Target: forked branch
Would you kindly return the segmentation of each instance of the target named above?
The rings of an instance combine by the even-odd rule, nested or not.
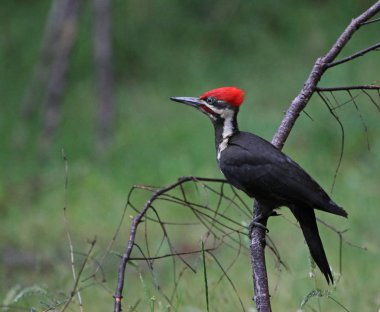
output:
[[[360,15],[352,20],[328,52],[324,56],[317,59],[303,87],[297,96],[296,96],[287,110],[283,119],[272,140],[272,144],[281,150],[296,121],[314,93],[321,78],[328,68],[350,61],[378,48],[378,45],[372,46],[336,63],[335,60],[357,30],[380,11],[380,1],[378,1]],[[256,257],[252,263],[252,270],[254,273],[254,284],[255,298],[261,299],[256,301],[256,307],[258,312],[267,312],[271,311],[269,292],[265,263],[265,231],[258,227],[253,227],[251,235],[251,258]],[[260,217],[262,208],[260,204],[255,205],[254,214],[254,218]],[[262,272],[258,274],[255,272]],[[260,271],[265,270],[265,272]]]
[[[182,177],[176,182],[166,187],[155,190],[149,187],[141,187],[147,190],[154,192],[138,214],[133,218],[130,231],[127,247],[121,258],[118,274],[118,278],[116,290],[114,297],[114,311],[122,311],[121,303],[123,298],[122,294],[124,286],[124,282],[126,266],[129,261],[139,259],[135,257],[132,259],[131,254],[133,249],[136,244],[136,235],[139,224],[144,220],[148,221],[147,212],[150,208],[154,210],[153,203],[159,198],[163,199],[183,205],[187,205],[191,206],[191,203],[186,200],[185,194],[183,194],[184,202],[180,202],[177,198],[169,196],[168,192],[179,187],[183,192],[182,186],[184,183],[192,181],[197,182],[214,182],[223,184],[227,181],[223,179],[215,179],[192,177]],[[190,254],[195,252],[180,253],[173,250],[170,255],[152,256],[145,256],[141,258],[147,261],[164,258],[170,256],[175,256],[182,257],[182,255]],[[163,228],[164,233],[165,231],[164,224],[165,223],[158,221]],[[213,249],[205,248],[204,251],[210,252]],[[165,232],[165,234],[166,240],[168,237]],[[237,229],[230,229],[235,231]]]
[[[299,115],[308,103],[316,88],[322,76],[328,68],[328,65],[333,63],[336,58],[346,45],[354,34],[364,23],[368,21],[380,11],[380,1],[378,1],[363,13],[356,18],[352,19],[351,23],[346,28],[328,52],[324,56],[317,59],[303,87],[299,93],[294,99],[286,112],[284,117],[277,131],[272,140],[272,144],[281,149],[289,135]]]

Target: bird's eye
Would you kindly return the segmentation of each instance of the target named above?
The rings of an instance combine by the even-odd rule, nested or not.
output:
[[[215,102],[215,98],[211,97],[207,97],[206,100],[207,103],[209,104],[213,104]]]

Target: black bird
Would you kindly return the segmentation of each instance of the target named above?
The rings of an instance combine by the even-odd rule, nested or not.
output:
[[[171,97],[171,100],[189,105],[195,108],[208,116],[213,124],[215,131],[215,142],[218,165],[229,183],[259,201],[265,208],[262,219],[269,217],[275,209],[281,206],[288,206],[299,223],[312,257],[324,275],[328,283],[333,283],[333,278],[319,234],[314,209],[317,209],[334,214],[347,217],[347,212],[336,204],[311,176],[307,173],[294,161],[275,147],[268,141],[251,133],[239,131],[237,120],[238,110],[244,99],[244,91],[235,87],[223,87],[206,92],[198,97]]]

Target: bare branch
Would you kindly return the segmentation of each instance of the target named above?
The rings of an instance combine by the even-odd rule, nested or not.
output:
[[[202,260],[204,276],[205,291],[206,303],[207,312],[209,312],[209,292],[208,283],[207,270],[205,254],[204,243],[205,242],[201,241],[202,251]]]
[[[250,254],[252,268],[254,287],[254,293],[255,291],[254,299],[258,312],[270,312],[271,310],[269,290],[268,281],[265,258],[265,229],[258,227],[253,227],[251,234],[251,246],[250,244],[251,256]],[[254,218],[260,217],[261,213],[261,206],[259,202],[255,200],[254,207]],[[266,219],[261,222],[265,227],[268,219]]]
[[[377,22],[379,22],[380,20],[380,18],[375,18],[377,19],[374,19],[364,22],[360,25],[363,25],[361,26],[371,24]]]
[[[162,255],[149,257],[130,257],[129,260],[145,260],[143,261],[150,260],[157,260],[175,256],[180,256],[187,255],[198,254],[202,252],[203,250],[193,250],[195,251],[184,252],[170,253]],[[213,248],[210,248],[204,249],[204,251],[214,251],[217,247]],[[122,255],[119,256],[122,257]],[[190,269],[192,268],[190,267],[189,267]]]
[[[317,59],[310,74],[299,94],[294,99],[288,109],[275,135],[272,140],[272,143],[281,150],[300,113],[304,108],[313,94],[317,85],[327,68],[326,65],[332,63],[348,42],[356,31],[361,27],[361,25],[369,20],[380,11],[380,1],[378,1],[358,17],[353,19],[334,44],[326,55]]]
[[[139,214],[133,218],[132,224],[131,226],[130,235],[127,248],[125,252],[122,257],[122,260],[119,267],[118,279],[116,292],[114,297],[115,301],[115,305],[114,310],[117,311],[122,311],[121,305],[123,286],[124,288],[124,280],[126,264],[130,257],[134,243],[138,224],[139,224],[154,200],[159,196],[164,193],[187,181],[194,179],[191,177],[184,178],[180,179],[175,183],[164,188],[157,190],[145,204],[143,208]]]
[[[352,95],[350,91],[349,90],[347,91],[352,100],[353,105],[354,103],[355,109],[356,109],[360,119],[363,126],[364,131],[366,135],[367,145],[368,152],[370,149],[370,144],[368,128],[364,119],[363,115],[362,115],[358,105],[357,104],[355,99]]]
[[[380,90],[380,86],[378,85],[356,85],[354,86],[350,86],[332,87],[317,87],[316,86],[315,91],[320,92],[331,92],[340,91],[359,90]]]
[[[223,267],[217,257],[211,252],[206,252],[209,254],[210,254],[215,261],[216,263],[222,271],[224,275],[227,279],[229,283],[233,289],[235,293],[236,294],[239,301],[240,305],[242,309],[242,311],[245,311],[244,306],[239,296],[239,294],[234,284],[231,279],[223,268]]]
[[[332,63],[342,50],[353,35],[360,27],[364,23],[370,19],[380,11],[380,1],[378,1],[358,17],[352,20],[328,52],[324,56],[317,59],[304,85],[299,94],[295,97],[287,110],[283,119],[272,140],[272,144],[281,150],[296,121],[303,110],[316,90],[317,85],[328,67],[327,66]],[[271,311],[268,282],[265,263],[265,255],[264,251],[265,247],[265,231],[258,227],[253,227],[251,234],[250,232],[251,244],[251,260],[253,273],[256,307],[259,312],[267,312]],[[263,209],[259,203],[255,203],[254,218],[259,217]]]
[[[208,223],[224,235],[229,236],[223,229],[229,228],[228,224],[224,224],[215,218],[220,218],[233,225],[241,227],[241,225],[222,213],[213,211],[207,206],[201,206],[198,204],[190,202],[185,196],[183,199],[168,194],[168,192],[177,188],[181,191],[181,185],[187,182],[205,182],[226,183],[225,179],[215,179],[195,177],[183,177],[176,182],[166,187],[157,189],[147,186],[135,186],[133,189],[139,188],[153,193],[140,212],[133,218],[127,248],[121,258],[119,269],[117,286],[115,294],[114,311],[121,311],[122,292],[124,285],[124,278],[126,266],[128,261],[132,260],[131,254],[135,243],[138,225],[144,220],[158,222],[163,232],[163,239],[167,242],[172,256],[178,256],[187,266],[191,268],[182,257],[185,253],[180,253],[175,250],[173,245],[170,240],[165,228],[169,223],[161,221],[157,212],[152,205],[156,200],[160,199],[190,208],[203,226],[210,231],[212,230],[208,225]],[[146,257],[143,253],[143,259],[146,261],[153,261],[162,257],[158,255]],[[153,210],[155,214],[155,218],[146,216],[149,209]],[[130,192],[127,205],[137,211],[130,201]],[[239,230],[231,227],[230,230],[234,233],[241,235]],[[222,192],[218,195],[225,197]],[[204,249],[209,252],[212,248]],[[162,258],[166,258],[165,254]],[[225,199],[229,201],[232,199]],[[214,234],[216,238],[218,235]],[[139,259],[135,257],[132,259]],[[197,207],[202,209],[197,209]]]
[[[96,238],[90,242],[90,247],[83,262],[81,267],[80,268],[76,277],[73,288],[71,292],[70,296],[61,310],[61,312],[64,312],[67,308],[71,302],[73,298],[78,291],[78,288],[79,280],[84,270],[92,252],[94,247],[96,243]]]
[[[345,63],[354,59],[362,56],[368,53],[369,52],[376,50],[380,47],[380,43],[378,43],[376,44],[358,52],[352,55],[342,59],[338,61],[332,62],[328,64],[327,63],[327,68],[329,68]]]
[[[376,103],[376,102],[369,93],[364,90],[361,91],[370,99],[370,100],[375,107],[380,111],[380,107],[379,104]],[[380,98],[380,91],[378,89],[379,96],[379,100]]]
[[[63,149],[62,150],[62,155],[64,163],[65,173],[64,199],[65,203],[64,205],[63,212],[64,224],[68,242],[69,246],[70,258],[72,273],[74,282],[78,281],[77,280],[75,265],[74,250],[71,236],[68,223],[67,213],[67,202],[68,180],[68,170],[69,168],[68,163],[68,159]],[[83,312],[83,305],[80,291],[78,288],[77,294],[80,311]]]

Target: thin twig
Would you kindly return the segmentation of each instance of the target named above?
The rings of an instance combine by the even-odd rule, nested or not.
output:
[[[132,261],[135,260],[145,260],[143,261],[150,260],[157,260],[175,256],[182,256],[187,255],[198,254],[202,253],[202,250],[193,250],[195,251],[183,252],[169,253],[167,254],[154,256],[148,257],[131,257],[128,259]],[[212,247],[214,248],[205,248],[204,251],[213,251],[217,249],[217,247]],[[189,268],[194,272],[196,271],[190,267]],[[120,255],[119,254],[120,258],[122,257],[121,253]]]
[[[356,85],[354,86],[350,86],[332,87],[317,87],[316,86],[315,91],[320,92],[329,92],[340,91],[359,90],[380,90],[380,86],[378,85]]]
[[[343,159],[345,144],[345,130],[343,124],[340,120],[338,115],[336,114],[331,106],[329,99],[319,92],[316,93],[320,96],[320,97],[328,109],[330,113],[339,125],[341,132],[341,144],[339,157],[337,165],[334,174],[333,181],[330,190],[332,194],[335,184],[339,171]]]
[[[356,109],[362,124],[363,128],[364,131],[366,136],[367,146],[368,151],[370,151],[370,144],[369,133],[368,128],[365,122],[363,115],[362,115],[358,105],[357,104],[355,100],[350,91],[349,89],[348,91],[347,91],[352,100],[353,105],[354,103],[355,109]]]
[[[140,189],[153,193],[145,205],[146,210],[142,217],[141,221],[145,221],[145,235],[144,249],[149,248],[148,238],[146,233],[150,231],[147,226],[148,221],[155,222],[160,226],[163,235],[154,254],[148,250],[147,255],[136,242],[134,237],[132,248],[137,247],[142,256],[138,257],[129,255],[126,260],[122,258],[126,256],[127,251],[122,255],[119,270],[123,262],[127,263],[133,260],[139,261],[140,260],[147,262],[149,268],[157,290],[160,292],[171,305],[178,285],[179,279],[176,278],[176,262],[172,264],[175,289],[169,297],[164,294],[153,273],[153,261],[160,259],[171,257],[174,261],[177,255],[185,263],[185,267],[195,271],[183,257],[186,254],[201,253],[201,251],[188,252],[182,253],[177,251],[170,239],[167,231],[166,226],[171,225],[178,225],[178,222],[170,222],[162,220],[154,206],[154,203],[161,201],[172,203],[179,207],[184,207],[190,209],[194,215],[207,231],[205,236],[214,238],[213,244],[204,251],[210,252],[219,248],[222,244],[235,250],[238,254],[227,268],[225,272],[231,267],[241,252],[244,249],[242,237],[246,237],[246,229],[243,225],[225,214],[227,209],[233,208],[247,216],[246,211],[241,209],[240,204],[233,199],[241,200],[234,189],[231,193],[235,194],[232,197],[225,193],[223,185],[227,182],[222,179],[214,179],[187,177],[177,180],[180,181],[169,186],[165,190],[147,186],[134,186],[133,190]],[[183,184],[187,182],[193,183],[200,186],[209,193],[217,196],[217,209],[213,209],[209,206],[208,197],[205,204],[201,204],[190,200],[188,196],[183,194],[185,189]],[[140,213],[142,213],[133,205],[131,196],[128,196],[128,201],[127,206]],[[170,252],[163,255],[159,253],[161,249],[169,248]],[[179,197],[170,192],[175,190],[181,194]],[[218,187],[214,188],[206,183],[216,183]],[[194,226],[193,221],[180,224]],[[147,210],[153,210],[154,215],[149,215]],[[131,252],[130,245],[126,248]],[[163,192],[157,196],[157,191]],[[237,238],[233,237],[237,234]]]
[[[201,243],[202,257],[203,268],[204,278],[205,290],[206,306],[207,312],[209,312],[210,311],[209,306],[209,292],[208,285],[207,268],[206,263],[205,252],[204,243],[202,239]]]
[[[84,281],[86,281],[91,278],[94,278],[99,270],[101,270],[101,268],[105,260],[107,255],[110,253],[112,246],[113,246],[120,231],[125,218],[126,212],[128,205],[129,199],[131,196],[135,187],[132,187],[128,194],[127,199],[127,203],[124,207],[123,211],[118,224],[116,228],[115,232],[112,238],[109,242],[103,254],[94,271],[91,275],[84,279]]]
[[[63,214],[65,229],[69,246],[70,257],[71,267],[73,278],[74,281],[78,281],[77,280],[75,265],[74,252],[73,245],[69,228],[67,214],[67,201],[68,179],[68,160],[66,155],[64,149],[62,149],[62,155],[64,163],[65,174],[64,193],[64,203]],[[80,311],[83,312],[83,305],[80,291],[78,289],[77,294]]]
[[[372,51],[376,50],[380,47],[380,43],[378,43],[376,44],[371,46],[356,53],[352,55],[337,61],[333,62],[330,63],[326,65],[328,69],[338,65],[348,62],[354,59],[362,56]]]
[[[380,112],[380,105],[376,103],[376,102],[369,93],[370,92],[368,92],[364,90],[361,91],[370,99],[370,100]],[[378,91],[379,93],[379,90]],[[380,96],[379,97],[380,99]]]
[[[351,246],[362,250],[367,250],[367,247],[357,245],[348,240],[343,237],[343,234],[347,232],[348,230],[349,229],[343,230],[339,230],[334,227],[326,222],[319,218],[317,218],[318,223],[319,222],[337,234],[342,238],[342,241]]]
[[[67,308],[71,302],[74,296],[78,291],[78,289],[79,279],[82,274],[90,256],[96,243],[96,238],[90,242],[90,247],[82,264],[82,265],[79,270],[74,284],[73,288],[69,297],[65,304],[61,310],[61,312],[64,312]]]
[[[361,23],[362,26],[365,25],[371,24],[377,22],[379,22],[380,20],[380,18],[375,18],[377,19],[374,19]]]
[[[122,257],[119,267],[118,280],[116,290],[114,297],[114,311],[119,312],[122,310],[121,305],[122,297],[122,293],[124,286],[125,271],[127,262],[130,258],[133,247],[135,243],[137,228],[139,224],[145,216],[149,208],[151,208],[153,202],[162,195],[186,182],[191,181],[216,182],[221,183],[226,181],[223,179],[215,179],[196,177],[185,177],[178,179],[178,181],[166,187],[158,189],[154,192],[150,198],[145,204],[142,210],[133,218],[131,226],[130,235],[127,246],[127,248]],[[146,187],[146,189],[151,190],[151,188]]]
[[[245,309],[242,301],[237,290],[235,285],[231,279],[223,268],[223,267],[217,257],[211,252],[206,252],[210,255],[211,255],[214,260],[223,273],[226,277],[229,283],[233,289],[239,301],[240,305],[242,309],[242,311],[245,311]]]

